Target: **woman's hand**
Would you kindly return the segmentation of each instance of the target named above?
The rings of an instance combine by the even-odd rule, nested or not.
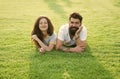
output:
[[[37,42],[38,38],[36,34],[34,35],[32,35],[32,39],[36,40]]]
[[[43,48],[40,48],[38,49],[40,53],[41,52],[43,55],[45,53],[45,49]]]

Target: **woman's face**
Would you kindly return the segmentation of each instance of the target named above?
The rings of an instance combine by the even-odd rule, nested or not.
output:
[[[39,29],[42,31],[47,31],[48,27],[48,23],[46,19],[44,18],[42,18],[39,22]]]

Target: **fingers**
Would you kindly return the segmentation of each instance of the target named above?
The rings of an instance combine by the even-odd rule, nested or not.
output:
[[[32,35],[32,39],[33,38],[37,37],[36,33],[35,35]]]
[[[32,39],[37,40],[37,38],[38,38],[36,34],[34,35],[32,35]]]
[[[81,26],[80,26],[77,32],[77,33],[81,33],[79,32],[81,31],[83,27]]]
[[[39,50],[41,53],[45,53],[45,49],[41,48],[39,48]]]
[[[76,30],[75,36],[79,35],[79,34],[81,31],[83,27],[81,25],[77,31]]]

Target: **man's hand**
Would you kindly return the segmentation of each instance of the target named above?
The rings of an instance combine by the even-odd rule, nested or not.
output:
[[[83,49],[79,46],[74,47],[76,48],[70,48],[71,53],[72,52],[80,53],[85,50]]]
[[[81,31],[83,27],[81,25],[77,31],[76,31],[75,35],[75,39],[78,39],[79,38],[79,34]]]

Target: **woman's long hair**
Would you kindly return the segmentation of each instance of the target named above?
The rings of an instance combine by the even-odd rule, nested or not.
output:
[[[53,34],[54,30],[54,28],[51,21],[50,20],[50,19],[44,16],[40,16],[36,21],[34,25],[34,27],[32,31],[31,36],[35,34],[36,34],[39,39],[43,42],[44,40],[44,36],[42,32],[39,28],[39,23],[42,18],[45,18],[47,20],[48,24],[47,34],[51,36]],[[35,41],[35,42],[37,45],[38,46],[39,46],[38,42]]]

